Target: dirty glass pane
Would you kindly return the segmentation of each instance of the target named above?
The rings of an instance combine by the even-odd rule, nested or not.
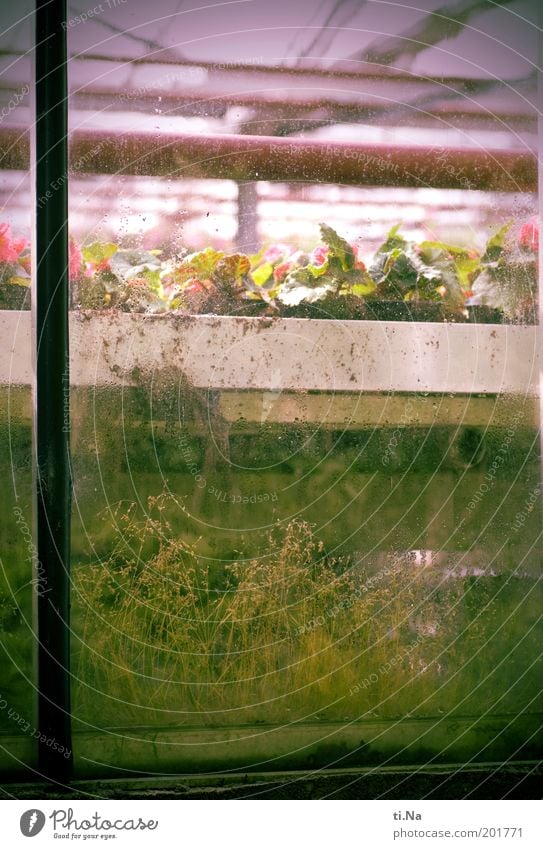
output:
[[[538,375],[535,81],[527,54],[535,48],[532,23],[502,7],[485,10],[442,51],[450,32],[427,34],[428,16],[406,7],[392,24],[375,4],[345,4],[340,13],[316,3],[322,30],[309,29],[306,5],[261,2],[218,13],[212,23],[201,7],[181,13],[173,4],[125,13],[121,7],[70,25],[72,105],[72,293],[73,607],[74,751],[79,775],[129,769],[158,772],[533,759],[539,750],[540,468]],[[491,47],[499,35],[505,45],[499,57]],[[427,50],[414,49],[426,32]]]
[[[29,55],[32,45],[32,2],[23,2],[14,7],[2,3],[0,14],[0,335],[2,349],[0,357],[0,474],[3,481],[0,512],[0,661],[2,672],[0,686],[0,772],[16,774],[34,763],[37,731],[34,707],[35,694],[33,667],[33,602],[38,594],[47,591],[36,555],[33,535],[31,422],[30,249],[32,213],[28,154],[19,155],[18,147],[31,125],[31,65]]]

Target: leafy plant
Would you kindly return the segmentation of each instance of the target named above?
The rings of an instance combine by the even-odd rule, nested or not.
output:
[[[522,319],[533,315],[537,280],[535,254],[538,248],[538,223],[531,221],[523,224],[516,247],[507,242],[510,224],[504,225],[490,238],[483,253],[436,240],[426,240],[417,244],[404,238],[398,224],[392,228],[366,268],[358,245],[350,243],[325,222],[320,225],[322,242],[309,253],[285,244],[272,245],[251,256],[238,252],[229,254],[211,247],[164,258],[158,250],[125,249],[112,242],[94,242],[80,248],[71,239],[69,263],[72,308],[93,309],[113,308],[141,312],[178,312],[190,314],[230,314],[248,310],[250,314],[281,315],[326,315],[344,318],[365,317],[364,305],[377,301],[441,304],[445,315],[460,315],[466,305],[486,305],[501,309],[509,318]],[[25,241],[12,238],[8,225],[0,225],[0,281],[22,290],[30,284],[30,260]]]
[[[466,262],[470,259],[468,251],[442,242],[434,241],[425,241],[418,245],[408,242],[399,234],[397,226],[390,230],[384,243],[378,250],[368,271],[376,286],[374,297],[386,300],[395,300],[416,301],[427,300],[441,302],[454,308],[461,308],[465,299]]]
[[[165,311],[167,307],[161,281],[162,263],[157,255],[161,252],[119,248],[116,244],[95,242],[81,249],[81,255],[86,269],[72,278],[72,306],[90,309],[104,307],[113,307],[124,311],[147,312]]]
[[[331,296],[348,295],[361,297],[372,292],[375,287],[363,263],[358,261],[353,247],[326,224],[321,224],[320,229],[325,248],[316,249],[307,264],[292,270],[288,273],[278,295],[278,299],[287,306],[296,306],[304,302],[312,304],[327,299]]]
[[[9,308],[20,308],[28,305],[28,291],[31,282],[30,271],[30,257],[26,238],[13,238],[10,226],[3,222],[0,226],[0,289],[2,293],[2,299]]]
[[[533,319],[537,300],[538,279],[537,270],[538,231],[536,223],[528,222],[529,232],[526,225],[521,229],[517,243],[507,240],[511,223],[506,224],[491,237],[480,260],[472,288],[472,294],[467,302],[468,306],[486,306],[502,310],[508,319],[521,321]]]

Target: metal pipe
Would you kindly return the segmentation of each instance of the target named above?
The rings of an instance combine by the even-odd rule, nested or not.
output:
[[[325,113],[319,117],[331,123],[366,120],[375,126],[377,115],[381,123],[394,124],[390,101],[381,102],[375,97],[349,95],[336,98],[316,96],[311,91],[305,99],[299,96],[293,97],[282,89],[279,96],[276,91],[261,90],[256,92],[214,92],[208,88],[187,94],[156,88],[150,91],[136,89],[133,93],[102,87],[83,86],[71,94],[72,108],[99,110],[106,108],[154,112],[159,101],[163,115],[204,115],[208,117],[223,117],[230,106],[244,106],[268,110],[275,119],[279,116],[303,120],[321,109]],[[411,126],[437,126],[442,129],[450,129],[450,122],[454,120],[455,126],[486,127],[518,132],[522,130],[536,130],[537,114],[524,103],[516,111],[511,104],[484,109],[468,101],[452,102],[442,100],[422,109],[415,103],[406,102],[402,107],[402,123],[407,115],[412,121]]]
[[[453,75],[433,76],[400,68],[385,66],[381,63],[352,60],[344,60],[336,62],[333,67],[318,67],[309,63],[291,67],[283,65],[254,62],[212,62],[177,57],[172,51],[158,50],[149,50],[142,56],[138,57],[109,55],[101,53],[83,52],[70,54],[70,61],[88,62],[92,61],[114,63],[119,66],[167,66],[196,68],[206,70],[218,75],[222,73],[249,73],[253,75],[260,73],[294,77],[314,76],[320,78],[387,81],[418,84],[432,84],[442,87],[458,86],[462,89],[473,90],[486,81],[496,81],[496,77],[490,74],[486,77]],[[526,84],[526,77],[517,77],[499,81],[509,89]],[[0,55],[21,55],[16,50],[2,50]],[[536,87],[535,73],[532,79],[532,87]]]
[[[392,147],[384,145],[242,135],[208,135],[202,136],[153,132],[117,133],[77,130],[71,136],[72,173],[98,173],[230,179],[237,180],[266,180],[286,182],[314,182],[363,186],[426,187],[515,192],[535,192],[537,188],[537,158],[530,150],[474,149],[413,146]],[[25,169],[28,163],[28,139],[22,129],[0,129],[0,168]]]
[[[66,33],[61,24],[66,21],[66,0],[36,0],[35,91],[36,113],[34,143],[35,189],[37,198],[34,255],[36,262],[35,318],[36,372],[35,394],[36,508],[37,559],[40,566],[40,591],[37,603],[38,659],[38,763],[41,774],[50,780],[68,780],[72,772],[69,658],[69,613],[70,507],[71,485],[69,446],[68,253],[68,229],[67,54]]]

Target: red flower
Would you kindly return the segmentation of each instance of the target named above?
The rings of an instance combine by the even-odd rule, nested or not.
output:
[[[277,283],[281,282],[287,275],[291,268],[291,264],[287,261],[280,264],[275,267],[273,274],[274,279]]]
[[[539,249],[539,227],[538,218],[535,216],[523,224],[520,230],[518,242],[520,247],[537,253]]]
[[[292,265],[288,262],[284,262],[274,268],[273,275],[274,279],[277,283],[282,282],[290,270]]]
[[[0,224],[0,262],[14,263],[18,261],[20,255],[27,245],[27,241],[25,238],[13,239],[11,235],[11,230],[8,223]]]
[[[282,282],[290,271],[300,266],[300,265],[305,259],[307,255],[301,250],[297,250],[285,259],[286,260],[275,267],[273,272],[274,280],[278,283]]]
[[[81,251],[73,239],[70,239],[69,244],[69,280],[74,281],[78,279],[81,271],[83,260]]]
[[[366,270],[366,266],[362,259],[360,255],[361,251],[360,245],[353,243],[352,247],[355,258],[355,263],[354,268],[357,270],[364,271]]]

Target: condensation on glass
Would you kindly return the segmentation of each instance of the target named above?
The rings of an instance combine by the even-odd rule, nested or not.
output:
[[[79,775],[126,768],[156,772],[349,765],[533,758],[540,745],[538,582],[541,559],[539,408],[534,254],[516,302],[511,281],[501,323],[483,294],[466,319],[413,311],[412,320],[375,306],[370,320],[345,320],[316,305],[303,316],[260,317],[240,308],[237,315],[148,314],[136,297],[116,302],[115,285],[80,310],[81,292],[75,294],[71,316],[73,493],[73,665],[75,753]],[[318,221],[329,223],[369,258],[397,222],[407,239],[440,241],[478,248],[510,218],[515,240],[532,238],[523,226],[537,210],[534,192],[480,192],[472,174],[461,183],[452,149],[530,149],[535,140],[534,114],[514,86],[494,80],[522,76],[511,49],[497,61],[482,33],[476,50],[482,81],[453,89],[452,78],[473,77],[473,40],[465,39],[446,61],[432,49],[418,57],[420,75],[443,77],[435,86],[373,73],[347,60],[359,47],[346,32],[317,34],[313,47],[301,29],[287,46],[284,27],[274,32],[277,10],[258,2],[253,9],[229,7],[228,16],[243,15],[243,26],[269,27],[258,57],[243,34],[205,38],[210,23],[195,12],[150,33],[160,45],[174,48],[177,27],[194,40],[179,64],[125,64],[127,43],[109,39],[105,58],[72,61],[72,233],[78,245],[110,242],[134,251],[246,250],[281,241],[308,252],[319,240]],[[255,135],[343,143],[366,141],[393,149],[435,141],[440,175],[449,170],[455,189],[389,185],[374,161],[378,186],[249,179],[228,169],[209,177],[182,159],[169,173],[149,174],[144,161],[170,162],[165,133],[203,137]],[[96,52],[89,23],[69,30],[72,50]],[[99,132],[119,135],[116,167],[108,167]],[[379,30],[376,10],[363,6],[351,26]],[[500,8],[489,16],[485,33],[502,32],[508,13]],[[165,150],[130,145],[135,133],[159,139]],[[284,20],[303,28],[303,8],[289,4]],[[404,10],[397,32],[420,22],[413,10]],[[296,73],[274,72],[281,54]],[[87,254],[86,271],[105,257]],[[338,73],[323,76],[334,56]]]
[[[0,512],[0,651],[2,670],[0,689],[0,772],[18,773],[35,762],[37,737],[39,733],[35,711],[34,655],[35,647],[33,613],[36,597],[48,591],[35,550],[32,495],[32,440],[31,429],[32,407],[31,389],[30,280],[29,247],[32,217],[29,168],[27,162],[19,162],[16,168],[9,164],[9,153],[14,139],[28,131],[31,125],[32,73],[30,54],[33,42],[32,21],[33,3],[22,2],[15,8],[3,3],[0,13],[0,150],[0,335],[2,347],[0,358],[0,473],[3,481]]]

